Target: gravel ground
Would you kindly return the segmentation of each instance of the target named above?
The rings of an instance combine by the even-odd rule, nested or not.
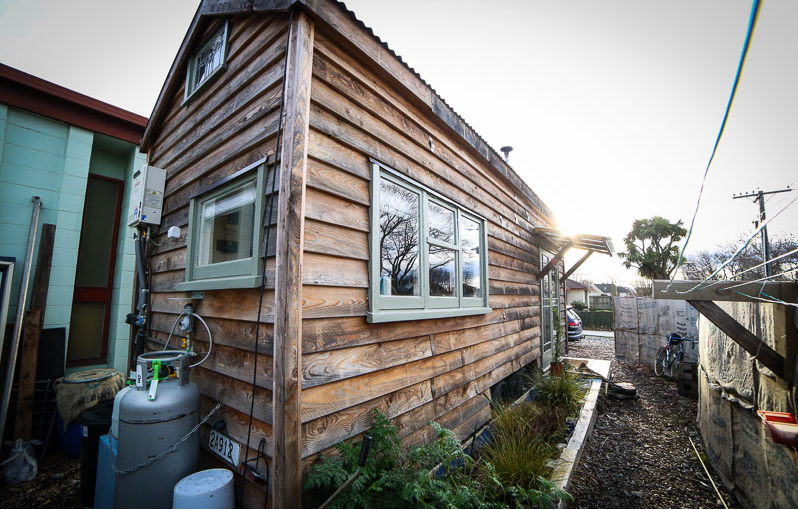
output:
[[[69,459],[58,451],[49,455],[39,469],[39,475],[31,481],[11,486],[0,486],[0,508],[83,508],[80,499],[80,459]]]
[[[572,482],[570,491],[574,497],[573,508],[724,508],[690,444],[690,437],[706,463],[705,450],[696,424],[697,400],[677,395],[677,384],[655,376],[652,368],[628,363],[614,359],[614,342],[612,338],[587,337],[569,345],[569,356],[612,360],[611,379],[617,382],[628,382],[636,387],[639,398],[626,400],[607,397],[604,413],[598,416],[594,429],[586,445]],[[722,485],[710,466],[707,466],[727,505],[731,508],[739,508],[738,503]]]

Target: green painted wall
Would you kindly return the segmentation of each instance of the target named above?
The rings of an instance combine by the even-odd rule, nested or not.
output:
[[[86,185],[89,172],[122,179],[126,185],[123,201],[114,280],[114,288],[108,344],[108,363],[124,373],[127,363],[129,327],[123,323],[125,315],[131,310],[134,258],[132,231],[124,224],[128,201],[127,185],[133,170],[142,164],[144,157],[134,145],[0,104],[0,255],[17,258],[8,315],[8,324],[14,323],[32,208],[31,196],[40,195],[43,205],[39,223],[57,224],[44,327],[66,327],[68,336]],[[38,259],[38,246],[33,260]]]

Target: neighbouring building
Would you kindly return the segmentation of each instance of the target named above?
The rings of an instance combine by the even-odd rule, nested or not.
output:
[[[46,352],[47,356],[63,355],[67,369],[109,366],[127,373],[130,328],[123,322],[132,305],[134,261],[132,231],[126,224],[127,199],[126,186],[134,169],[145,161],[137,146],[146,124],[145,118],[4,65],[0,64],[0,260],[14,263],[13,277],[10,282],[10,293],[0,296],[7,307],[5,345],[10,345],[10,331],[15,317],[33,205],[32,196],[40,197],[42,205],[38,229],[41,234],[43,224],[55,225],[52,263],[43,320],[43,330],[55,330],[62,342]],[[37,235],[34,266],[38,260],[40,241]]]
[[[565,283],[566,295],[566,301],[567,305],[573,305],[573,303],[578,301],[583,303],[589,307],[590,295],[590,286],[568,278]]]

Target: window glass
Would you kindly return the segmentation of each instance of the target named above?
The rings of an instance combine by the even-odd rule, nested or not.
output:
[[[371,260],[369,266],[370,276],[368,322],[380,322],[427,319],[484,314],[490,311],[488,279],[486,271],[485,220],[434,191],[373,161],[371,187],[372,207],[370,211],[371,228],[369,237]]]
[[[435,202],[429,201],[428,207],[429,209],[428,221],[429,229],[429,236],[434,239],[452,244],[455,244],[454,212],[441,206]]]
[[[480,226],[477,222],[465,217],[461,216],[460,227],[460,235],[462,250],[462,265],[463,277],[462,281],[463,291],[463,297],[481,297],[481,266],[480,257],[481,253],[480,244]]]
[[[194,89],[204,82],[212,73],[222,65],[224,54],[224,32],[220,31],[213,39],[207,47],[197,54],[194,68],[193,87]]]
[[[379,213],[380,229],[379,245],[380,249],[380,294],[400,296],[421,296],[421,287],[419,273],[419,195],[388,180],[380,179],[380,209]]]
[[[255,221],[256,183],[252,180],[244,185],[219,196],[201,202],[197,266],[201,266],[253,257],[253,237]]]
[[[430,296],[454,296],[456,287],[455,251],[450,249],[440,247],[433,245],[429,245],[429,268]]]

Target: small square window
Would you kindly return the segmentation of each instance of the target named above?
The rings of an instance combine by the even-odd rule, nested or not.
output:
[[[260,284],[262,269],[261,245],[263,229],[261,223],[265,201],[264,193],[265,163],[259,162],[236,173],[210,188],[192,196],[190,200],[185,283],[177,283],[176,290],[199,290],[219,288],[238,288],[253,287]]]
[[[425,187],[373,161],[372,174],[372,217],[370,270],[371,278],[368,319],[371,323],[483,314],[491,311],[488,306],[485,220]]]
[[[227,34],[228,24],[226,20],[223,25],[209,37],[191,57],[188,64],[187,77],[185,89],[185,99],[187,99],[202,86],[225,67],[225,63],[227,44]]]

